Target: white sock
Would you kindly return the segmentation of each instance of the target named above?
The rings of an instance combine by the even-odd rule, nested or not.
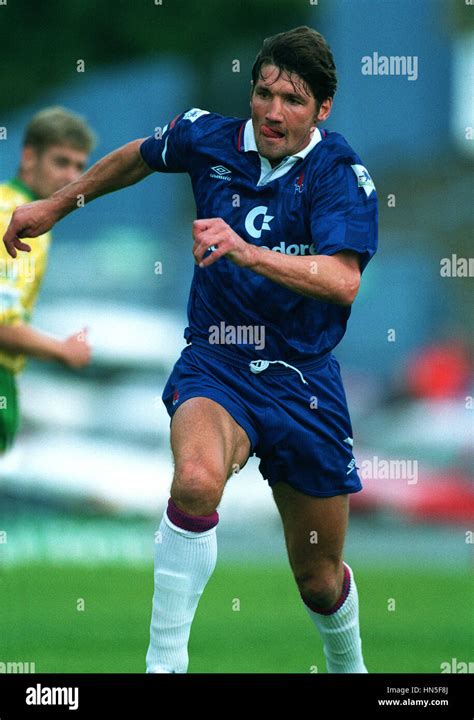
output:
[[[201,532],[197,532],[179,527],[170,520],[166,510],[160,523],[158,539],[162,542],[156,542],[154,569],[154,590],[150,631],[150,642],[146,657],[147,673],[165,672],[186,673],[188,666],[188,643],[191,626],[201,595],[216,565],[217,556],[216,519],[214,527]],[[174,508],[174,519],[187,515]],[[190,523],[182,523],[193,526],[192,518]]]
[[[308,605],[304,603],[306,609],[322,637],[328,673],[368,673],[363,660],[359,624],[359,609],[357,588],[354,579],[353,572],[346,562],[344,564],[348,569],[350,577],[350,585],[348,594],[340,607],[334,612],[330,614],[322,614],[311,609]]]

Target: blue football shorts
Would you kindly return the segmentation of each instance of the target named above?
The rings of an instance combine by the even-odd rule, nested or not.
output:
[[[248,361],[228,357],[224,359],[204,346],[191,343],[184,348],[167,381],[162,394],[162,398],[170,418],[181,404],[191,397],[206,397],[220,404],[247,433],[251,446],[250,455],[255,455],[260,459],[259,470],[271,487],[282,480],[306,495],[326,497],[357,492],[362,488],[353,453],[352,427],[338,361],[331,353],[316,361],[299,363],[297,367],[276,362],[255,361],[252,370]]]

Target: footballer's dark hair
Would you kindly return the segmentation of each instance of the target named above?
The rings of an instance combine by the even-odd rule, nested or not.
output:
[[[37,152],[41,153],[52,145],[65,145],[89,153],[94,148],[96,141],[95,135],[83,117],[75,114],[59,106],[44,108],[32,117],[25,130],[23,141],[23,146],[33,147]]]
[[[252,68],[252,75],[253,89],[261,76],[262,65],[273,65],[279,68],[280,72],[276,79],[280,77],[282,71],[299,75],[316,99],[319,106],[326,98],[333,98],[337,87],[337,78],[335,65],[329,45],[321,34],[307,26],[300,26],[291,30],[266,38]]]

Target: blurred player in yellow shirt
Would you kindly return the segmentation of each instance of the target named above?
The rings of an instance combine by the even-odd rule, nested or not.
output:
[[[59,340],[40,332],[29,325],[46,267],[51,236],[49,232],[39,237],[30,254],[14,259],[9,256],[2,243],[0,249],[0,454],[12,445],[19,426],[19,413],[16,376],[23,368],[28,356],[48,360],[57,360],[77,369],[84,366],[90,361],[90,347],[84,330],[63,340]],[[93,133],[82,118],[60,107],[52,107],[39,112],[32,118],[25,131],[20,164],[16,177],[0,185],[0,236],[4,233],[17,206],[47,197],[79,177],[84,170],[95,141]]]

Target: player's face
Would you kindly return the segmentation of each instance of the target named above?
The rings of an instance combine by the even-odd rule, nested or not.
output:
[[[39,154],[34,148],[24,148],[21,168],[23,181],[41,198],[46,198],[69,183],[78,179],[85,169],[88,157],[86,152],[69,146],[61,145],[52,145]]]
[[[253,88],[250,102],[253,126],[257,147],[260,154],[268,159],[272,166],[276,166],[284,157],[294,154],[305,147],[310,142],[312,133],[318,121],[325,120],[329,115],[332,103],[331,99],[326,100],[319,106],[310,89],[306,87],[302,79],[295,73],[289,74],[273,65],[264,65],[261,69],[261,76]]]

